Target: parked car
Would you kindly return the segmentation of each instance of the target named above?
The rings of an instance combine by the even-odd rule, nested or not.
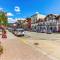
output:
[[[48,34],[52,34],[52,31],[51,30],[47,30],[46,34],[47,33]]]
[[[16,28],[13,32],[14,35],[19,36],[24,36],[25,32],[24,34],[24,29],[20,28]]]
[[[11,32],[15,31],[14,30],[14,28],[10,27],[8,27],[8,30]]]

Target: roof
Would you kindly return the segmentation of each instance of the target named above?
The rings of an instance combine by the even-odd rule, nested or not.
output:
[[[40,13],[36,14],[35,14],[30,17],[33,17],[39,15],[39,18],[44,19],[46,16],[42,14],[38,14]]]

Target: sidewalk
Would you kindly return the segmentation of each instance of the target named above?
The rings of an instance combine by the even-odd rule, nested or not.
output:
[[[7,30],[7,38],[2,38],[2,35],[0,35],[0,41],[4,42],[2,41],[5,40],[3,41],[8,40],[9,40],[17,38],[18,37],[15,37],[12,33]],[[0,34],[1,34],[1,33],[0,32]]]

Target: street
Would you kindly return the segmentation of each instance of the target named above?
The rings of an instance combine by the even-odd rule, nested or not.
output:
[[[0,3],[0,60],[60,60],[60,5],[59,7],[60,3],[60,0],[56,1],[58,0],[49,0],[51,1],[47,0],[1,0]]]
[[[60,34],[56,33],[50,34],[41,33],[31,32],[26,31],[25,34],[25,36],[23,37],[17,37],[15,36],[11,33],[7,31],[7,37],[8,35],[7,39],[4,38],[3,40],[0,35],[0,39],[2,43],[4,49],[3,53],[0,58],[0,60],[60,60],[60,51],[59,53],[60,47],[60,43],[59,38],[60,40]],[[37,45],[33,44],[35,43],[39,43]]]
[[[60,51],[59,53],[60,47],[60,34],[58,33],[49,34],[43,33],[29,32],[25,33],[29,36],[30,36],[28,41],[28,39],[24,40],[23,41],[27,44],[28,44],[37,50],[41,52],[49,57],[54,60],[60,60]],[[38,43],[38,45],[35,45],[35,43]],[[26,35],[26,37],[27,37],[27,36]]]
[[[21,40],[19,37],[19,39],[9,32],[7,32],[8,38],[6,39],[2,39],[0,38],[2,42],[3,48],[4,46],[4,51],[0,58],[1,58],[1,60],[50,60],[50,58],[49,58],[40,52],[37,51],[31,47],[27,45],[21,41],[22,37]],[[44,58],[45,58],[46,59],[44,59]]]

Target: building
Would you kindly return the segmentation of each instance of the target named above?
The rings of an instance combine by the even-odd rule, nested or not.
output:
[[[57,20],[55,19],[57,16],[53,14],[50,14],[46,16],[45,19],[46,32],[56,32],[57,30]]]
[[[37,13],[31,16],[31,26],[33,31],[39,30],[38,29],[38,25],[40,21],[38,22],[39,19],[43,20],[45,17],[46,16],[38,13]]]
[[[57,23],[57,31],[60,32],[60,15],[56,17]]]
[[[30,22],[33,24],[37,22],[35,21],[38,21],[40,19],[44,19],[45,17],[46,16],[38,13],[37,13],[31,16],[31,18],[32,21]]]
[[[43,19],[39,18],[38,21],[37,19],[35,23],[32,23],[32,28],[34,31],[41,32],[60,32],[60,15],[51,14],[47,15],[44,19],[42,18]]]
[[[28,29],[31,29],[31,18],[26,18]]]
[[[44,19],[40,19],[37,21],[38,25],[36,27],[37,32],[45,32],[45,26],[46,28]]]
[[[24,26],[23,25],[26,19],[24,18],[25,19],[21,18],[23,19],[19,18],[18,18],[16,22],[14,23],[16,23],[18,28],[23,28]]]

